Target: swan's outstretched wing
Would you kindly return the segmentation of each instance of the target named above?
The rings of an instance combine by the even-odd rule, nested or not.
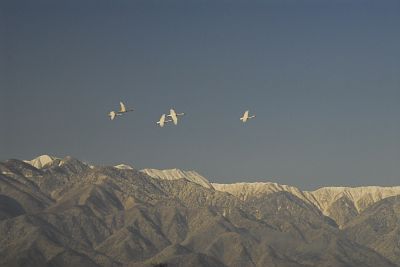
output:
[[[178,124],[178,120],[177,115],[174,109],[170,109],[170,113],[169,115],[171,118],[174,124],[176,125]]]
[[[120,112],[126,112],[126,108],[123,102],[120,102]]]
[[[115,120],[114,119],[116,115],[117,114],[113,111],[112,110],[109,114],[111,120]]]
[[[160,127],[163,127],[165,123],[165,116],[167,115],[163,114],[160,118],[160,120],[156,123],[159,124]]]

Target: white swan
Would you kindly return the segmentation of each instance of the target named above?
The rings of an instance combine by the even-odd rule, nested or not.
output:
[[[157,123],[157,125],[158,123],[160,127],[164,127],[165,123],[171,122],[173,120],[166,120],[166,114],[162,114],[162,115]]]
[[[113,120],[117,117],[115,116],[120,116],[124,114],[125,113],[133,111],[133,109],[128,109],[127,111],[125,104],[122,102],[120,102],[120,111],[117,112],[113,111],[112,111],[107,115],[110,116],[110,119]]]
[[[186,114],[184,113],[176,113],[174,109],[170,109],[170,113],[168,116],[169,118],[170,116],[172,120],[175,125],[179,124],[178,123],[178,116],[182,116]]]
[[[132,109],[127,110],[123,102],[120,102],[120,111],[117,113],[121,113],[119,114],[130,112],[134,110]]]
[[[247,122],[247,120],[257,117],[255,115],[249,116],[249,110],[248,110],[246,111],[245,111],[243,115],[240,119],[243,123]]]

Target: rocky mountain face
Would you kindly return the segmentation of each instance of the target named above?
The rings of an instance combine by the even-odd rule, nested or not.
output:
[[[373,249],[386,257],[395,263],[400,266],[400,196],[395,196],[386,198],[370,206],[359,216],[345,225],[345,233],[352,239],[361,244],[363,244]]]
[[[392,187],[380,187],[376,186],[358,187],[353,188],[349,187],[326,187],[313,191],[302,191],[295,187],[268,182],[260,183],[260,182],[255,183],[212,184],[215,189],[220,191],[227,192],[238,197],[243,200],[251,198],[262,198],[266,195],[276,192],[288,192],[298,197],[307,203],[313,204],[325,215],[335,220],[338,225],[342,227],[353,218],[358,215],[367,208],[373,204],[383,199],[393,196],[400,195],[400,186]]]
[[[399,266],[399,239],[398,219],[400,215],[398,197],[372,198],[375,203],[363,206],[353,198],[332,197],[325,201],[295,188],[276,184],[264,185],[224,185],[211,184],[199,174],[177,170],[159,171],[138,171],[126,165],[108,166],[92,166],[70,157],[61,159],[50,157],[48,161],[43,159],[26,162],[18,160],[8,160],[0,163],[0,266],[237,266],[347,266]],[[324,207],[330,207],[329,214],[340,214],[349,219],[340,229],[335,218],[328,217]],[[347,206],[346,211],[342,213],[335,211]]]

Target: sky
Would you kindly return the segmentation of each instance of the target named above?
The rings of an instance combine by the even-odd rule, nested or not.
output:
[[[384,0],[324,1],[289,0],[275,1],[214,0],[78,1],[38,1],[2,0],[0,6],[0,161],[11,158],[30,159],[42,154],[64,157],[68,155],[98,165],[128,164],[136,168],[178,168],[197,171],[212,181],[221,183],[267,181],[291,185],[310,190],[323,186],[400,185],[400,2]],[[162,113],[167,113],[171,107],[186,114],[177,126],[169,125],[159,129],[155,123]],[[117,109],[120,100],[136,110],[111,122],[107,116],[108,111]],[[244,124],[238,119],[247,108],[258,117]]]

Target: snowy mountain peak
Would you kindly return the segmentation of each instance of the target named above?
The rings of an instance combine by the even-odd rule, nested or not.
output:
[[[227,192],[244,200],[250,197],[256,197],[260,196],[264,194],[269,194],[284,191],[288,192],[296,196],[305,201],[310,203],[310,202],[303,192],[297,188],[292,186],[284,185],[272,182],[258,182],[246,183],[240,182],[242,183],[224,184],[220,184],[214,183],[212,184],[215,189],[219,191]]]
[[[118,164],[120,165],[115,165],[114,168],[125,170],[133,170],[134,168],[129,165],[125,164]]]
[[[345,223],[348,218],[344,220],[340,219],[341,214],[337,214],[338,209],[337,206],[343,203],[347,203],[354,206],[355,212],[358,214],[373,204],[385,198],[393,196],[400,195],[400,186],[390,187],[371,186],[357,187],[325,187],[312,191],[302,191],[295,187],[271,182],[256,182],[254,183],[212,184],[216,190],[229,193],[243,200],[247,200],[249,198],[259,198],[264,196],[264,195],[283,191],[291,193],[306,202],[315,205],[325,215],[335,219],[340,225]],[[351,208],[349,207],[349,213]]]
[[[144,169],[140,171],[142,172],[153,178],[163,179],[168,180],[172,180],[185,179],[192,182],[196,183],[204,187],[209,188],[213,188],[213,187],[209,181],[204,177],[195,171],[186,171],[175,168],[173,169],[160,170],[156,169]]]
[[[30,160],[25,160],[23,161],[37,168],[38,169],[40,169],[50,164],[55,160],[58,158],[47,155],[42,155]]]
[[[312,195],[315,203],[324,213],[324,214],[329,215],[329,213],[327,210],[332,203],[343,197],[348,199],[352,201],[354,205],[358,212],[363,210],[370,205],[382,199],[396,195],[400,195],[400,186],[389,187],[373,186],[364,186],[362,187],[325,187],[315,190],[316,191],[305,192],[306,195]]]

